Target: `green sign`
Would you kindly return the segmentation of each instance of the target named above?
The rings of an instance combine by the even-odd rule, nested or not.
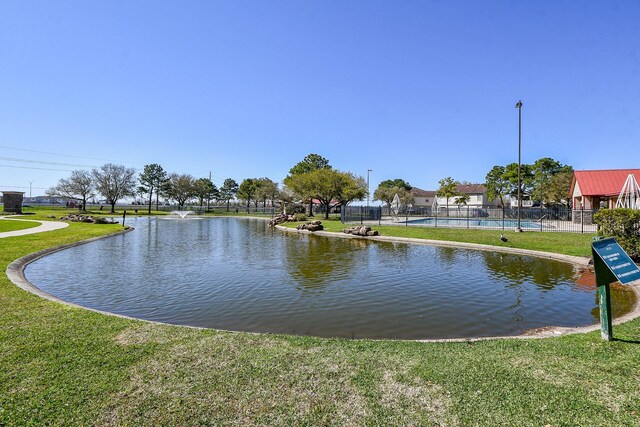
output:
[[[603,339],[608,340],[613,340],[612,326],[611,304],[609,284],[618,281],[624,284],[640,279],[640,270],[623,249],[619,245],[614,238],[606,238],[592,241],[592,251],[599,303],[601,327],[601,334]]]
[[[623,249],[619,245],[614,238],[604,238],[606,239],[597,240],[592,243],[592,247],[594,254],[594,262],[596,270],[596,276],[601,274],[607,276],[609,283],[618,281],[624,284],[640,279],[640,270]],[[597,258],[605,264],[609,271],[610,275],[604,272]]]

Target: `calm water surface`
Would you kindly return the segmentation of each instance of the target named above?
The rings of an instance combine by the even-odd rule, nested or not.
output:
[[[330,337],[413,338],[443,338],[506,335],[517,335],[528,329],[552,325],[571,326],[594,324],[599,320],[593,279],[582,278],[572,265],[539,258],[480,251],[291,234],[270,229],[263,220],[232,218],[171,220],[160,218],[133,218],[129,224],[136,228],[133,232],[65,250],[40,259],[27,267],[26,276],[34,285],[60,298],[88,307],[150,320],[231,330],[299,334]],[[630,310],[634,303],[634,294],[626,288],[616,287],[612,290],[614,317]]]

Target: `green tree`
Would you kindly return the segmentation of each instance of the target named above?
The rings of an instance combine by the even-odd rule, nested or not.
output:
[[[285,184],[286,186],[287,179],[317,170],[326,169],[332,169],[327,159],[317,154],[308,154],[305,158],[290,169],[289,174],[285,179]],[[309,197],[296,192],[298,194],[306,200],[308,199],[309,203],[309,216],[313,216],[313,200]]]
[[[398,194],[404,206],[414,202],[411,193],[412,186],[407,182],[398,178],[398,179],[382,181],[375,190],[373,196],[374,201],[378,200],[385,202],[389,210],[389,216],[391,213],[391,204],[396,194]]]
[[[521,164],[520,171],[520,180],[521,182],[520,191],[522,195],[527,194],[531,195],[534,183],[534,177],[531,164]],[[518,163],[511,163],[506,166],[504,176],[506,183],[507,181],[508,194],[512,196],[516,196],[518,191]]]
[[[367,191],[367,184],[365,178],[348,172],[344,172],[342,178],[341,190],[337,198],[341,207],[347,206],[350,203],[357,200],[362,200],[366,197]]]
[[[531,194],[533,200],[545,203],[545,193],[549,183],[553,176],[563,170],[563,166],[560,162],[548,157],[537,159],[532,166],[533,180]]]
[[[459,193],[454,199],[454,204],[456,204],[459,212],[460,210],[461,205],[467,206],[467,205],[470,200],[470,195],[465,193]]]
[[[436,191],[436,196],[442,198],[446,198],[447,217],[449,214],[449,199],[458,195],[459,195],[457,188],[458,182],[451,177],[447,177],[439,180],[439,187]]]
[[[486,174],[484,186],[487,190],[487,196],[490,201],[497,199],[500,201],[502,208],[504,208],[504,198],[509,194],[510,186],[505,175],[505,167],[496,165]]]
[[[219,192],[217,188],[209,178],[199,178],[194,182],[193,193],[198,200],[200,208],[202,208],[206,200],[208,206],[210,200],[219,197]]]
[[[328,168],[314,170],[310,172],[293,175],[288,176],[285,180],[287,187],[304,199],[317,199],[325,212],[325,218],[329,218],[329,212],[334,208],[342,204],[346,204],[354,200],[362,200],[366,194],[366,182],[361,178],[357,178],[352,174]]]
[[[109,163],[99,168],[92,171],[92,175],[97,192],[105,198],[111,207],[111,213],[115,213],[115,205],[121,198],[134,195],[136,188],[135,169]]]
[[[195,194],[195,179],[193,176],[186,174],[178,174],[174,173],[169,176],[168,187],[166,191],[167,197],[176,201],[179,208],[183,208],[186,202],[193,198]]]
[[[570,189],[573,176],[573,170],[566,170],[557,173],[551,178],[543,195],[544,203],[548,205],[566,205],[570,206],[572,202],[571,196],[569,194]],[[567,168],[572,168],[568,165]]]
[[[231,199],[235,198],[239,187],[237,182],[230,178],[226,178],[222,186],[219,191],[220,191],[220,200],[225,200],[227,207],[227,212],[229,211],[230,201]]]
[[[50,196],[59,196],[81,201],[79,209],[82,211],[86,211],[86,203],[89,198],[93,196],[94,187],[94,183],[92,175],[90,172],[82,170],[73,170],[69,179],[60,179],[57,185],[49,189],[46,193]]]
[[[291,168],[289,172],[289,176],[301,174],[310,172],[315,170],[322,169],[332,169],[327,159],[317,154],[309,154],[301,161]]]
[[[238,188],[237,197],[241,200],[246,200],[247,213],[251,212],[250,211],[250,202],[254,199],[256,192],[258,188],[258,178],[247,178],[242,181]]]
[[[278,184],[270,179],[265,177],[266,178],[259,178],[257,183],[257,187],[255,199],[262,201],[264,207],[266,207],[267,200],[269,200],[273,206],[276,199],[277,201],[279,191]]]
[[[156,193],[156,211],[158,208],[159,191],[164,183],[167,181],[167,174],[160,164],[150,164],[144,166],[143,172],[139,176],[140,187],[138,188],[141,194],[148,194],[148,214],[151,214],[152,201],[154,192]]]

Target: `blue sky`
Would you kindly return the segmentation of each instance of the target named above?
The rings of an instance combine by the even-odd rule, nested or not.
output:
[[[293,165],[312,152],[326,157],[334,167],[364,176],[371,168],[371,190],[382,180],[401,178],[422,189],[435,189],[440,178],[447,177],[481,183],[491,166],[517,161],[517,99],[523,99],[522,159],[526,164],[548,156],[579,169],[640,168],[640,3],[636,1],[604,2],[566,1],[515,2],[509,1],[125,1],[6,1],[0,2],[0,190],[28,191],[38,195],[75,169],[89,168],[112,162],[140,169],[146,164],[159,163],[169,171],[207,177],[210,171],[217,186],[226,178],[268,177],[281,182]]]

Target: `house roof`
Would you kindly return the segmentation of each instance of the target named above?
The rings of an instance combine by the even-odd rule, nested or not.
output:
[[[485,186],[481,184],[461,184],[457,185],[457,192],[467,194],[483,194],[487,191]]]
[[[455,190],[459,193],[468,194],[483,194],[487,191],[483,184],[458,184]],[[432,190],[423,190],[414,186],[411,191],[411,192],[414,197],[436,197],[436,191]]]
[[[419,188],[415,187],[414,186],[411,190],[412,195],[415,197],[436,197],[436,191],[428,190],[423,190]]]
[[[633,174],[640,183],[640,169],[617,169],[615,170],[592,170],[574,171],[574,175],[572,181],[570,194],[572,194],[576,183],[579,185],[580,191],[583,196],[618,196],[629,174]]]

